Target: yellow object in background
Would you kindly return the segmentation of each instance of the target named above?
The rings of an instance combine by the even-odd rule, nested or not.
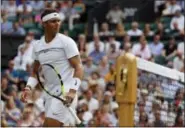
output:
[[[117,101],[119,105],[118,111],[119,122],[119,126],[134,126],[134,110],[136,101],[137,91],[137,68],[136,57],[133,55],[129,53],[124,53],[118,57],[116,61],[116,101]]]

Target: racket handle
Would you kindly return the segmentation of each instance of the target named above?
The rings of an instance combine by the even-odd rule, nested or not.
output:
[[[76,114],[74,110],[70,107],[69,108],[68,106],[69,110],[75,119],[76,123],[79,124],[81,123],[81,121]]]

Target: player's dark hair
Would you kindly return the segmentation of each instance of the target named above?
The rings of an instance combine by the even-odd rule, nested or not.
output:
[[[57,12],[57,10],[48,8],[47,8],[45,9],[44,9],[43,13],[41,15],[41,19],[46,15],[50,14],[51,13]]]

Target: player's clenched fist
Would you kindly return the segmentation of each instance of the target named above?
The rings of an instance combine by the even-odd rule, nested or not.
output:
[[[31,93],[31,89],[29,87],[25,87],[21,95],[21,101],[25,103],[27,102],[29,97],[30,97]]]

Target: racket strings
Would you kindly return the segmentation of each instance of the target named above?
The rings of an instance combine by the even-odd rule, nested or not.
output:
[[[44,88],[47,92],[48,94],[48,92],[52,94],[52,95],[56,95],[57,96],[62,94],[57,94],[57,95],[50,92],[53,92],[53,89],[57,86],[61,86],[61,76],[56,73],[58,72],[54,71],[56,70],[46,65],[43,65],[43,66],[39,68],[39,73],[38,71],[39,77],[39,79],[42,85],[44,85]],[[62,93],[62,89],[61,91],[62,88],[58,91]]]

